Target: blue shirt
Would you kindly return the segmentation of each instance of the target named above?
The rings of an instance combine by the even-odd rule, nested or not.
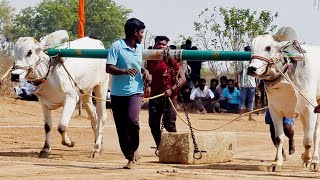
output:
[[[113,43],[109,51],[107,59],[107,63],[115,66],[121,69],[127,69],[134,68],[138,70],[138,74],[134,77],[127,75],[112,75],[112,80],[111,95],[120,96],[129,96],[134,94],[143,93],[143,83],[141,71],[142,59],[142,49],[140,44],[136,44],[136,48],[135,51],[126,45],[125,41],[122,39]]]
[[[233,104],[240,104],[240,92],[235,86],[234,91],[235,92],[231,93],[230,92],[228,88],[224,88],[222,92],[223,97],[228,98],[229,98],[229,99],[228,103]]]

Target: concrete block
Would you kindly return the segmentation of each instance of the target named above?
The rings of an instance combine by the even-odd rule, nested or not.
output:
[[[161,138],[161,142],[159,148],[159,161],[162,163],[188,164],[209,164],[221,162],[229,162],[233,160],[233,156],[235,152],[236,141],[236,137],[235,133],[223,132],[211,132],[195,133],[196,141],[200,150],[203,151],[207,151],[202,153],[202,158],[198,160],[193,157],[194,149],[193,141],[190,133],[169,133],[163,132]]]

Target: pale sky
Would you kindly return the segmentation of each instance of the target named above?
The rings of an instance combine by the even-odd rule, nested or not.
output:
[[[313,6],[315,0],[115,0],[115,2],[133,10],[133,12],[129,17],[136,17],[145,23],[148,31],[155,35],[167,35],[172,41],[177,39],[178,35],[182,34],[186,36],[194,36],[193,22],[198,19],[198,15],[203,9],[215,6],[246,8],[259,11],[266,10],[279,13],[279,17],[274,22],[279,28],[283,26],[290,26],[296,29],[300,42],[307,42],[316,44],[320,44],[320,10],[315,6]],[[10,0],[11,4],[18,10],[36,4],[42,0]]]

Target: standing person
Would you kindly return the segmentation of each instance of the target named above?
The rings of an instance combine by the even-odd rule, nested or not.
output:
[[[240,107],[241,113],[243,113],[247,111],[253,111],[254,101],[256,89],[256,82],[255,78],[248,75],[247,74],[247,68],[249,65],[250,64],[249,61],[238,61],[237,64],[237,68],[241,70],[240,71],[238,75],[239,77],[240,98]],[[247,46],[243,49],[246,51],[251,51],[250,46]],[[249,120],[253,121],[252,115],[250,112],[249,116]],[[245,104],[245,103],[247,99],[247,108]]]
[[[283,126],[284,134],[288,137],[289,141],[289,155],[291,155],[295,152],[294,135],[294,131],[293,127],[294,123],[294,119],[293,118],[289,118],[283,117]],[[272,121],[272,119],[270,113],[268,108],[266,111],[265,119],[265,123],[270,125],[269,129],[272,141],[274,145],[275,146],[276,146],[276,142],[274,125]],[[282,154],[285,160],[286,160],[286,155],[283,149],[282,150]]]
[[[228,88],[225,88],[222,93],[223,96],[227,101],[226,109],[228,113],[239,113],[240,108],[239,103],[240,105],[240,91],[235,87],[234,80],[230,79],[228,81]]]
[[[213,102],[214,95],[213,93],[210,89],[206,87],[206,80],[202,78],[199,81],[199,87],[197,88],[191,93],[190,98],[193,102],[192,102],[197,114],[205,114],[208,112],[216,112],[214,111]]]
[[[151,96],[155,96],[163,93],[163,92],[167,93],[165,97],[160,97],[153,99],[149,100],[149,126],[158,150],[160,144],[161,136],[161,131],[160,127],[161,121],[161,117],[164,116],[164,128],[169,132],[176,132],[176,113],[170,102],[166,98],[170,98],[172,101],[175,107],[177,107],[177,96],[180,89],[186,81],[185,74],[183,70],[175,59],[165,59],[162,61],[147,61],[147,68],[152,76],[152,80],[150,86],[146,89],[147,93],[145,94],[150,94]],[[155,39],[154,49],[164,49],[168,48],[169,37],[164,36],[157,36]]]
[[[123,168],[126,169],[134,168],[136,160],[140,158],[137,152],[139,144],[139,115],[142,103],[143,87],[144,84],[143,79],[150,80],[148,70],[146,70],[141,67],[142,61],[142,50],[141,43],[145,27],[144,23],[135,18],[127,20],[124,27],[126,37],[113,43],[108,54],[107,61],[106,72],[112,74],[111,100],[114,119],[121,149],[128,162]]]

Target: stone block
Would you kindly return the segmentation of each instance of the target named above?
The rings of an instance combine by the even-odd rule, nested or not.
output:
[[[169,133],[163,132],[161,138],[161,142],[159,148],[159,161],[162,163],[188,164],[209,164],[221,162],[229,162],[233,160],[233,156],[235,152],[236,141],[236,137],[235,133],[225,132],[214,132],[196,133],[195,135],[198,146],[200,151],[207,151],[202,153],[202,158],[198,160],[193,157],[194,149],[193,141],[190,133]]]

